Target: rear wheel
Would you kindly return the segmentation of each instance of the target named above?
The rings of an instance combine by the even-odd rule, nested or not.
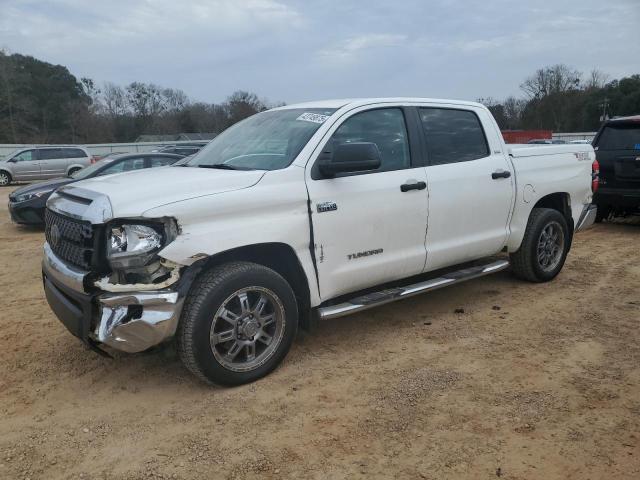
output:
[[[534,208],[530,215],[522,243],[518,251],[510,255],[513,272],[520,278],[533,282],[545,282],[555,278],[563,266],[570,247],[571,241],[566,220],[562,214],[556,210],[545,208]]]
[[[68,173],[68,176],[73,176],[73,174],[74,174],[80,170],[82,169],[78,167],[76,167],[71,169],[70,169]]]
[[[604,220],[608,219],[611,213],[611,209],[612,208],[607,205],[598,205],[597,208],[595,221],[596,223],[600,223]]]
[[[183,362],[190,371],[207,382],[228,385],[237,385],[254,381],[264,376],[276,368],[286,355],[296,334],[298,319],[297,303],[293,292],[287,281],[274,271],[261,265],[245,262],[233,262],[216,267],[204,273],[194,284],[186,299],[177,335],[178,351]]]
[[[9,173],[5,171],[0,171],[0,186],[6,186],[10,184],[11,182],[11,177]]]

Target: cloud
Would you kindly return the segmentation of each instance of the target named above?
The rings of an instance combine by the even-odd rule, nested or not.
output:
[[[415,95],[472,99],[483,96],[503,97],[517,92],[523,78],[545,65],[564,63],[585,72],[597,67],[614,78],[639,72],[634,59],[640,57],[640,9],[637,0],[563,0],[559,2],[514,2],[510,0],[403,0],[402,5],[384,0],[324,0],[318,3],[305,0],[113,0],[107,1],[65,0],[0,0],[0,48],[68,66],[73,75],[124,84],[137,80],[182,89],[195,100],[220,101],[236,89],[252,90],[264,97],[289,102],[327,97]]]
[[[341,59],[351,59],[364,50],[377,50],[395,47],[399,47],[405,44],[408,39],[407,35],[401,34],[364,34],[356,36],[350,37],[342,41],[336,42],[332,45],[319,51],[318,55],[332,60]]]

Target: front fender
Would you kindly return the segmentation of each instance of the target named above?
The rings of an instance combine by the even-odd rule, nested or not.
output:
[[[178,222],[179,233],[175,240],[160,252],[160,256],[181,265],[190,265],[198,260],[239,248],[258,244],[277,243],[288,245],[295,253],[307,277],[311,292],[312,305],[319,303],[317,291],[312,286],[317,284],[310,247],[310,225],[303,168],[292,166],[286,169],[266,173],[260,182],[252,187],[212,196],[195,198],[148,210],[143,216],[151,218],[172,217]]]

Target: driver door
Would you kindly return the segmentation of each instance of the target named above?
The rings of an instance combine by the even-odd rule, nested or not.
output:
[[[40,162],[37,155],[37,150],[31,149],[22,152],[12,158],[14,162],[12,177],[16,180],[29,180],[38,179],[40,176]]]
[[[413,148],[408,132],[404,108],[390,107],[357,112],[346,119],[337,127],[327,143],[338,144],[356,142],[376,143],[381,155],[381,167],[373,171],[339,174],[332,178],[324,178],[319,174],[317,158],[307,177],[307,185],[311,204],[316,263],[319,276],[320,294],[323,301],[337,296],[419,273],[423,270],[426,258],[425,240],[427,221],[427,201],[426,176],[417,148]]]

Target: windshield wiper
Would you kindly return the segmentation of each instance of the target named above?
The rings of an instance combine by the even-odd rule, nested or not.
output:
[[[198,167],[201,168],[221,169],[226,170],[252,170],[248,168],[239,167],[228,164],[199,164]]]

